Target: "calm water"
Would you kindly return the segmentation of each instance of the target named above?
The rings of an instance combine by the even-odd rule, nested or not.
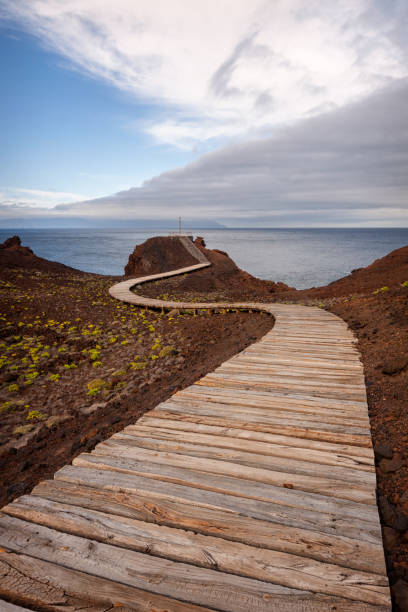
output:
[[[349,273],[352,269],[365,266],[395,249],[408,244],[408,228],[402,229],[224,229],[190,231],[196,235],[203,236],[209,248],[216,248],[226,251],[241,268],[260,278],[284,282],[297,288],[324,285]],[[118,275],[122,274],[129,255],[136,245],[155,235],[158,231],[140,230],[39,229],[31,230],[27,229],[11,230],[0,230],[0,243],[13,234],[19,234],[24,245],[30,246],[37,255],[89,272]],[[167,235],[167,231],[161,231],[159,235]]]

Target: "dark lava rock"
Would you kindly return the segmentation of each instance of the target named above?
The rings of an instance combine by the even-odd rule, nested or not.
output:
[[[385,546],[386,550],[392,550],[396,545],[399,541],[399,539],[400,535],[398,531],[390,527],[384,525],[383,530],[383,539]]]
[[[395,599],[395,603],[399,606],[399,610],[404,611],[408,610],[408,584],[404,579],[399,579],[392,587],[392,593]]]
[[[206,248],[206,244],[203,238],[201,237],[197,237],[194,241],[195,245],[198,247]]]
[[[17,483],[19,484],[14,484],[7,488],[7,495],[10,496],[16,496],[21,495],[24,491],[25,486],[24,483]]]
[[[15,251],[23,255],[33,255],[33,251],[29,247],[25,247],[21,246],[21,240],[19,236],[15,235],[7,239],[4,243],[0,244],[0,250],[6,250]]]
[[[393,455],[393,453],[392,448],[387,444],[383,443],[377,443],[374,448],[374,452],[377,459],[378,460],[384,458],[388,459],[392,459]]]
[[[394,525],[396,530],[402,531],[406,531],[408,528],[408,517],[405,513],[397,511]]]
[[[397,455],[392,459],[388,459],[384,458],[379,462],[379,466],[382,472],[387,473],[395,472],[396,471],[403,467],[405,463],[404,459],[401,455]]]
[[[395,520],[395,514],[396,516],[395,508],[387,499],[385,496],[379,496],[378,500],[378,504],[384,525],[388,526],[393,527]]]
[[[382,521],[385,526],[391,527],[399,531],[406,531],[408,528],[408,517],[405,513],[398,510],[394,505],[389,502],[385,496],[379,496],[378,500],[378,504],[382,518]]]
[[[8,238],[4,243],[0,244],[0,249],[6,249],[18,246],[21,246],[21,240],[19,236],[15,235],[15,236]]]
[[[397,374],[403,370],[408,364],[408,359],[404,356],[397,356],[388,358],[384,365],[383,364],[382,373],[391,376]]]

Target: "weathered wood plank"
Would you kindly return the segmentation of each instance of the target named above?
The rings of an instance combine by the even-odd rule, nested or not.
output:
[[[203,433],[191,433],[189,435],[189,441],[200,444],[201,443],[210,446],[229,448],[236,448],[259,454],[284,457],[288,459],[294,459],[314,463],[344,467],[356,470],[371,472],[375,472],[371,457],[357,457],[349,453],[338,453],[332,452],[328,453],[323,451],[288,447],[281,445],[242,439],[219,435],[211,435]],[[124,429],[124,432],[135,437],[142,437],[145,435],[152,438],[170,439],[182,441],[185,437],[185,433],[175,430],[162,427],[160,429],[157,427],[153,428],[142,425],[130,425]]]
[[[297,414],[301,414],[301,418],[311,418],[318,419],[324,422],[339,424],[344,423],[345,426],[354,426],[363,428],[367,431],[368,420],[367,407],[362,404],[355,407],[334,405],[328,399],[322,402],[319,398],[293,398],[285,396],[277,396],[252,390],[235,390],[217,389],[201,386],[195,386],[181,391],[169,398],[167,402],[181,404],[201,405],[197,403],[214,403],[221,406],[225,411],[232,412],[238,409],[255,410],[257,414],[262,414],[265,418],[270,414],[278,414],[295,418]]]
[[[210,608],[194,605],[116,582],[110,578],[105,579],[38,558],[27,556],[21,553],[16,554],[0,550],[0,595],[4,597],[12,597],[30,606],[30,610],[43,610],[59,612],[107,612],[112,608],[118,612],[210,612]],[[0,601],[0,610],[3,612],[2,603]]]
[[[108,612],[112,607],[119,612],[209,612],[210,608],[191,604],[125,585],[110,579],[106,579],[20,554],[0,552],[0,572],[7,577],[0,582],[0,591],[10,585],[13,594],[17,593],[33,609],[61,612]],[[390,609],[386,606],[376,606],[342,598],[314,594],[311,600],[308,593],[289,597],[276,595],[266,598],[268,605],[267,612],[325,612],[334,606],[343,612],[386,612]],[[245,608],[239,608],[240,612],[245,612]]]
[[[352,445],[354,444],[343,445],[336,443],[326,442],[304,438],[297,436],[290,436],[242,428],[232,421],[223,425],[216,425],[209,423],[199,423],[185,419],[175,419],[171,414],[166,417],[162,413],[161,418],[156,418],[155,411],[144,415],[137,423],[154,428],[159,428],[163,426],[167,429],[174,429],[188,432],[207,433],[213,435],[219,435],[243,439],[265,442],[269,444],[275,444],[322,451],[325,452],[336,452],[353,455],[359,457],[365,457],[373,461],[373,452],[370,445]]]
[[[267,582],[242,577],[171,561],[75,536],[9,517],[4,516],[0,520],[0,540],[5,548],[13,552],[20,552],[47,561],[51,552],[57,564],[141,589],[193,603],[197,603],[228,612],[245,612],[253,608],[262,611],[268,611],[270,599],[276,596],[288,599],[298,596],[305,595],[305,591]],[[352,579],[348,581],[343,569],[339,576],[338,587],[343,586],[348,598],[376,605],[387,605],[390,600],[385,578],[377,575],[370,576],[356,587]],[[321,581],[321,589],[326,589],[324,576]],[[313,591],[307,590],[309,598],[313,600]],[[308,571],[307,560],[304,566],[304,573]],[[285,571],[281,571],[284,580]]]
[[[305,376],[303,372],[299,374],[293,369],[291,373],[284,372],[282,373],[273,373],[271,368],[252,368],[246,365],[241,367],[237,363],[229,365],[221,366],[204,377],[235,377],[240,379],[241,375],[243,380],[252,379],[255,381],[272,380],[275,382],[289,383],[295,385],[304,385],[309,387],[313,387],[317,384],[324,388],[344,390],[345,385],[354,391],[357,390],[362,390],[360,377],[354,376],[343,376],[344,381],[339,377],[328,377],[323,374]]]
[[[341,365],[337,362],[333,363],[327,360],[309,357],[298,353],[297,357],[293,358],[286,357],[282,355],[269,355],[260,350],[256,352],[253,350],[245,349],[230,359],[229,362],[234,363],[238,362],[252,364],[261,364],[289,368],[293,367],[301,368],[305,370],[312,369],[318,369],[324,373],[360,373],[362,366],[361,364],[355,364]]]
[[[291,488],[292,482],[287,483],[288,488],[269,484],[268,488],[262,483],[244,478],[231,477],[210,472],[199,472],[189,467],[181,468],[160,463],[141,461],[124,456],[98,455],[83,453],[73,460],[73,466],[111,470],[182,485],[215,492],[224,493],[238,497],[270,502],[275,504],[324,513],[370,522],[375,521],[377,517],[377,508],[370,505],[314,493]]]
[[[331,595],[339,595],[360,601],[366,597],[369,603],[385,603],[381,598],[381,586],[388,598],[386,578],[376,573],[358,571],[348,568],[276,551],[255,548],[247,545],[209,536],[204,536],[181,530],[120,517],[53,502],[39,498],[26,496],[3,510],[11,516],[66,533],[140,552],[146,552],[151,555],[239,576],[283,585],[287,587]]]
[[[379,520],[365,521],[358,518],[351,520],[340,515],[329,514],[303,509],[294,508],[271,502],[248,498],[239,497],[209,490],[172,483],[171,488],[166,481],[108,470],[101,470],[76,466],[65,466],[54,475],[56,479],[77,484],[118,492],[123,492],[135,495],[147,493],[151,495],[157,494],[173,499],[217,509],[230,510],[252,518],[319,532],[338,535],[374,543],[382,543],[382,538]]]
[[[187,388],[186,393],[201,393],[205,395],[216,395],[220,397],[224,396],[233,398],[239,396],[246,398],[247,396],[263,400],[266,399],[282,402],[284,397],[285,403],[290,402],[296,403],[300,405],[305,404],[310,405],[314,404],[318,407],[349,408],[355,409],[357,415],[367,418],[367,405],[366,398],[364,401],[350,400],[346,398],[341,399],[326,397],[312,396],[302,393],[291,394],[290,391],[282,392],[278,390],[266,390],[251,388],[248,384],[247,388],[237,389],[232,387],[228,388],[221,386],[217,387],[215,384],[207,385],[202,382],[200,385],[195,384]],[[179,391],[178,396],[184,395],[184,391]]]
[[[360,385],[364,380],[362,371],[349,372],[341,371],[332,372],[323,370],[323,368],[315,368],[293,365],[289,368],[286,366],[278,366],[265,363],[258,363],[250,362],[243,360],[231,360],[223,364],[214,370],[216,372],[233,372],[237,373],[244,372],[248,373],[272,375],[283,379],[294,380],[301,378],[311,381],[324,381],[327,383]]]
[[[30,610],[26,608],[21,608],[23,607],[4,601],[5,600],[0,600],[0,610],[3,612],[30,612]]]
[[[287,474],[257,467],[250,467],[221,460],[193,457],[174,453],[160,452],[129,446],[122,440],[112,439],[97,445],[92,454],[131,458],[140,461],[145,461],[153,463],[163,463],[168,466],[183,467],[195,470],[224,475],[302,491],[324,495],[372,505],[376,504],[375,493],[371,487],[336,481],[332,479],[306,475]]]
[[[172,499],[158,494],[140,493],[133,495],[128,493],[97,489],[56,480],[43,482],[35,487],[33,494],[46,499],[116,515],[178,528],[250,545],[255,547],[276,550],[356,569],[385,575],[385,566],[382,551],[382,542],[373,543],[359,539],[353,539],[342,536],[307,530],[247,517],[231,510],[203,506]]]
[[[312,385],[288,382],[274,382],[273,379],[252,376],[216,374],[207,375],[193,384],[198,385],[229,388],[242,389],[250,388],[269,391],[277,393],[292,395],[303,395],[312,397],[331,398],[342,398],[364,402],[366,398],[365,391],[359,388],[353,389],[354,388],[343,389],[314,384]]]
[[[200,423],[225,427],[236,427],[250,431],[257,431],[261,432],[328,442],[335,444],[349,444],[353,446],[371,447],[371,438],[365,428],[341,428],[331,423],[320,423],[316,421],[309,422],[301,419],[298,413],[298,419],[286,419],[255,414],[253,412],[232,410],[226,413],[219,408],[209,404],[198,406],[186,405],[167,402],[157,407],[152,414],[156,418],[166,419],[171,418],[189,422]]]
[[[336,466],[331,466],[292,459],[283,458],[278,456],[270,456],[241,450],[237,448],[229,448],[217,447],[164,438],[148,438],[147,436],[137,437],[120,432],[111,438],[123,442],[127,445],[160,451],[166,451],[198,457],[204,457],[223,460],[254,467],[260,467],[289,474],[298,474],[318,476],[324,478],[332,478],[334,485],[336,480],[343,481],[350,484],[361,484],[363,488],[368,487],[375,488],[376,479],[375,472],[358,471]]]

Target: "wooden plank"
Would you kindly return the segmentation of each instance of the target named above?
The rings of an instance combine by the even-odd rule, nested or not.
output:
[[[201,386],[217,388],[244,390],[252,389],[257,390],[270,392],[277,396],[305,398],[310,399],[316,397],[324,399],[328,398],[339,399],[344,397],[344,400],[349,400],[365,402],[365,395],[361,392],[348,392],[343,394],[337,390],[331,391],[327,389],[322,390],[317,387],[311,388],[299,385],[298,386],[286,385],[265,381],[254,381],[235,379],[233,377],[225,378],[208,376],[194,383],[195,386]]]
[[[210,608],[179,601],[109,580],[57,565],[21,554],[0,552],[0,571],[8,576],[0,585],[0,590],[6,587],[6,580],[11,583],[14,593],[18,589],[20,594],[34,609],[60,612],[106,612],[112,608],[120,612],[209,612]],[[315,594],[310,602],[308,593],[287,598],[276,595],[272,598],[267,598],[267,612],[325,612],[334,606],[343,612],[386,612],[390,609],[385,606],[375,606],[347,599]]]
[[[73,466],[115,471],[162,481],[230,495],[240,498],[251,499],[268,502],[286,507],[302,509],[355,519],[369,522],[377,520],[377,509],[371,505],[349,501],[344,499],[309,493],[295,488],[276,486],[271,484],[267,487],[257,481],[205,472],[201,472],[188,468],[181,468],[159,463],[150,462],[124,457],[108,455],[96,455],[83,453],[73,460]]]
[[[320,342],[316,342],[313,337],[308,340],[282,338],[270,336],[270,338],[266,337],[262,343],[262,348],[272,351],[282,348],[284,352],[301,351],[307,355],[320,355],[326,358],[333,358],[337,360],[352,361],[357,362],[359,359],[357,348],[352,347],[339,344],[334,346],[334,343],[329,341],[326,343]]]
[[[39,498],[24,496],[21,500],[5,508],[5,512],[11,516],[69,534],[131,550],[203,568],[214,569],[234,575],[282,585],[291,588],[345,597],[370,603],[386,603],[388,596],[387,582],[385,577],[371,572],[363,572],[348,568],[276,551],[255,548],[247,545],[222,539],[199,535],[179,529],[170,528],[53,502]],[[383,590],[385,595],[385,601],[380,598]]]
[[[152,414],[157,418],[162,418],[166,419],[170,417],[191,422],[204,423],[211,425],[227,426],[243,428],[252,431],[260,431],[264,432],[330,442],[337,444],[348,444],[358,446],[371,447],[371,439],[366,429],[362,427],[345,428],[331,423],[321,423],[317,420],[303,419],[299,413],[295,414],[298,418],[285,419],[277,417],[260,415],[252,411],[232,409],[228,412],[223,411],[221,405],[217,406],[203,403],[199,406],[191,404],[187,405],[168,402],[157,407]]]
[[[188,503],[157,494],[141,493],[134,495],[128,493],[97,489],[57,480],[43,482],[35,487],[32,494],[50,500],[146,522],[169,526],[246,544],[259,548],[275,550],[361,570],[386,575],[381,542],[373,543],[337,535],[302,529],[243,516],[238,512]]]
[[[266,341],[261,344],[259,342],[246,348],[244,352],[246,354],[268,356],[275,356],[284,358],[316,360],[322,360],[328,363],[337,363],[341,366],[346,366],[357,365],[361,367],[361,362],[358,353],[351,353],[347,355],[339,355],[337,351],[330,352],[316,349],[306,346],[290,346],[284,342],[267,344]]]
[[[314,388],[317,384],[322,390],[326,390],[334,391],[338,390],[342,392],[347,390],[346,396],[349,391],[360,392],[364,391],[361,386],[361,381],[352,384],[350,380],[342,381],[329,381],[323,376],[307,376],[301,375],[297,376],[289,374],[283,375],[273,374],[270,372],[255,372],[246,367],[239,368],[225,366],[218,369],[203,377],[204,380],[208,378],[220,378],[241,380],[245,381],[249,380],[255,382],[269,382],[287,384],[291,384],[294,388],[301,387]]]
[[[358,388],[355,389],[351,388],[343,389],[314,384],[310,385],[306,383],[283,382],[279,381],[275,382],[272,378],[267,378],[251,376],[229,374],[229,375],[215,373],[205,376],[193,384],[198,385],[242,389],[251,388],[292,395],[299,394],[313,397],[315,396],[323,398],[343,398],[362,402],[366,400],[365,390]]]
[[[337,369],[326,367],[326,361],[320,360],[322,363],[318,365],[309,362],[301,363],[295,358],[291,359],[291,364],[285,363],[271,363],[280,357],[271,356],[267,354],[262,356],[241,353],[236,356],[236,357],[220,365],[219,369],[236,367],[245,365],[251,368],[256,369],[272,370],[277,372],[281,371],[285,375],[290,375],[298,372],[302,375],[306,374],[312,377],[330,377],[335,380],[350,377],[360,377],[362,370],[361,366],[357,367],[353,366],[352,368],[343,367],[339,364]],[[282,355],[281,359],[285,358]]]
[[[336,480],[343,481],[349,484],[359,484],[362,488],[371,487],[375,489],[376,479],[375,472],[369,472],[353,470],[337,466],[327,466],[323,464],[309,463],[305,461],[265,455],[240,450],[240,448],[228,448],[209,446],[165,438],[150,438],[146,436],[137,437],[120,432],[111,437],[113,439],[123,441],[126,445],[160,451],[165,451],[197,457],[204,457],[223,460],[256,468],[258,467],[290,474],[297,474],[318,476],[322,478],[332,478],[334,486]]]
[[[288,447],[281,445],[242,439],[219,435],[215,436],[202,433],[189,433],[189,441],[195,443],[218,447],[240,449],[264,455],[277,456],[314,463],[344,467],[355,470],[359,470],[369,472],[375,471],[371,458],[363,457],[357,457],[349,453],[344,453],[326,452],[308,449],[294,448]],[[135,437],[142,437],[146,435],[151,438],[170,439],[181,441],[185,440],[185,433],[176,430],[168,429],[161,427],[150,428],[142,425],[131,425],[122,430],[126,433]]]
[[[30,609],[60,612],[106,612],[112,608],[118,612],[210,612],[210,608],[194,605],[116,582],[110,578],[106,579],[20,553],[16,554],[0,550],[0,594],[5,597],[17,598],[21,602],[30,605]],[[7,608],[1,607],[4,602],[0,602],[0,610],[6,612]]]
[[[184,395],[184,393],[201,393],[205,395],[216,395],[220,397],[224,396],[229,398],[240,397],[244,398],[249,397],[256,398],[260,400],[280,402],[291,403],[301,405],[316,405],[316,407],[350,408],[355,409],[357,415],[367,418],[367,407],[366,398],[364,401],[350,400],[346,398],[341,399],[325,397],[311,396],[304,393],[291,394],[290,391],[285,392],[257,389],[248,387],[240,389],[230,388],[226,388],[225,386],[207,385],[202,381],[200,385],[194,384],[185,391],[178,392],[178,397]]]
[[[322,380],[339,384],[350,383],[356,385],[360,385],[364,381],[364,377],[361,371],[348,372],[344,371],[324,371],[323,368],[313,368],[296,365],[289,368],[286,366],[278,366],[265,363],[258,363],[250,362],[243,360],[231,360],[223,364],[214,370],[216,372],[221,372],[225,371],[238,373],[243,372],[258,374],[264,374],[277,376],[291,380],[301,377],[305,378],[309,381],[318,380]]]
[[[338,535],[374,543],[382,543],[381,531],[378,519],[371,521],[363,521],[359,518],[351,520],[338,515],[331,515],[304,509],[299,512],[299,509],[270,502],[251,499],[172,483],[171,487],[164,481],[135,475],[131,475],[117,471],[91,469],[78,466],[66,466],[55,474],[55,479],[105,490],[127,493],[134,495],[147,493],[151,495],[156,494],[188,503],[237,512],[244,516],[303,529]]]
[[[7,602],[3,600],[0,600],[0,610],[3,612],[30,612],[30,610],[26,608],[23,608],[14,604]]]
[[[179,404],[198,405],[213,403],[221,405],[223,410],[231,412],[237,409],[246,410],[254,409],[257,414],[262,414],[264,418],[271,414],[278,414],[291,417],[301,413],[302,417],[316,419],[339,424],[343,423],[348,426],[362,427],[366,430],[369,423],[366,404],[362,404],[354,409],[348,406],[343,407],[322,401],[318,398],[303,399],[280,396],[249,390],[236,391],[223,389],[218,392],[210,387],[206,388],[198,386],[186,389],[169,398],[166,402]]]
[[[9,517],[4,516],[0,520],[0,541],[5,547],[13,552],[20,552],[47,561],[52,550],[53,557],[59,565],[141,589],[193,603],[211,607],[228,612],[245,612],[254,608],[262,612],[270,609],[269,600],[275,597],[286,599],[307,594],[309,599],[313,601],[313,592],[242,577],[171,561],[75,536]],[[348,598],[376,605],[387,605],[390,600],[385,578],[376,575],[372,578],[367,574],[367,579],[358,587],[339,577],[339,582],[347,593]],[[325,582],[323,577],[320,588],[324,589]],[[307,560],[303,571],[308,569]],[[342,577],[346,572],[343,568],[341,572]]]
[[[160,418],[156,417],[155,411],[144,414],[144,416],[138,420],[138,424],[155,428],[159,428],[163,426],[167,429],[174,429],[188,432],[207,433],[213,435],[219,435],[268,443],[322,451],[327,452],[339,452],[356,456],[368,458],[372,461],[374,460],[373,452],[371,446],[366,444],[356,446],[352,444],[342,445],[338,443],[326,442],[304,438],[301,436],[292,436],[282,435],[239,427],[238,423],[224,421],[224,424],[216,425],[208,422],[202,423],[181,418],[175,419],[172,414],[166,415],[162,413]]]
[[[376,504],[375,491],[370,487],[347,483],[327,478],[320,478],[315,476],[291,474],[289,479],[287,474],[261,468],[250,467],[221,460],[193,457],[174,453],[160,452],[129,446],[123,440],[112,439],[97,445],[92,454],[125,457],[155,463],[163,463],[168,466],[183,467],[215,474],[220,474],[282,487],[286,487],[318,494],[374,505]]]
[[[350,373],[360,373],[362,369],[361,364],[349,364],[339,365],[338,362],[334,363],[324,360],[316,358],[308,357],[298,354],[296,358],[291,358],[278,355],[269,355],[260,350],[257,352],[245,349],[229,360],[232,363],[238,362],[252,364],[258,363],[267,365],[285,367],[298,367],[307,370],[308,368],[315,369],[319,368],[322,372],[333,373],[337,372]]]

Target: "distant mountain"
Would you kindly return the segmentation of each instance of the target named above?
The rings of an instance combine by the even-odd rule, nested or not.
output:
[[[127,220],[74,217],[53,217],[43,217],[0,219],[0,225],[1,229],[6,229],[11,228],[15,229],[24,228],[42,229],[53,228],[57,229],[70,228],[121,229],[119,228],[136,229],[155,229],[178,230],[178,219],[163,219],[159,220],[143,219],[127,219]],[[223,229],[225,226],[215,221],[207,219],[186,219],[182,218],[182,228],[186,231],[190,229]]]

